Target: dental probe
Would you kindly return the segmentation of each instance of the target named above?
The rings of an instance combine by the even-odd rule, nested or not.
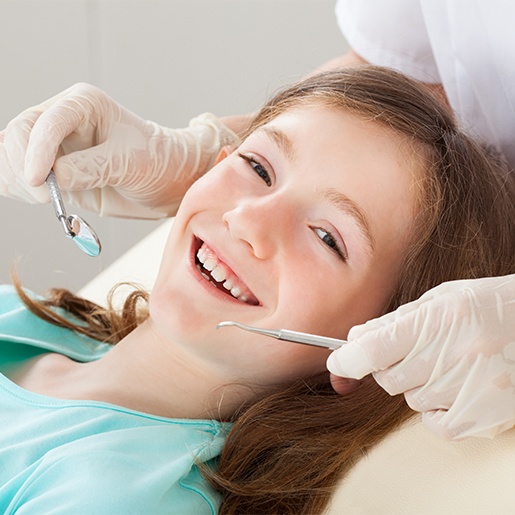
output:
[[[247,331],[252,332],[277,339],[314,346],[335,350],[339,348],[348,341],[342,340],[305,333],[282,329],[276,330],[271,330],[253,327],[233,321],[222,321],[216,327],[216,329],[225,327],[234,326]]]

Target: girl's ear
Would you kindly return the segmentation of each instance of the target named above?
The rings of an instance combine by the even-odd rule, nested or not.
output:
[[[232,153],[234,149],[234,148],[228,145],[223,147],[222,147],[215,161],[214,165],[216,165]]]

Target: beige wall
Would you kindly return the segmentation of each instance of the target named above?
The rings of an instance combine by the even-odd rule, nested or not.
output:
[[[101,87],[117,100],[143,117],[171,127],[182,127],[196,114],[207,111],[220,115],[241,113],[254,109],[279,86],[306,73],[325,61],[346,51],[347,46],[338,30],[334,15],[335,0],[0,0],[0,88],[3,99],[0,103],[0,128],[25,108],[40,102],[78,81],[90,82]],[[78,289],[156,226],[159,222],[107,219],[69,207],[68,211],[82,215],[99,232],[104,248],[101,258],[91,258],[81,253],[73,243],[66,239],[50,205],[34,206],[0,198],[0,282],[8,282],[10,266],[15,258],[20,258],[18,267],[25,285],[39,292],[53,286]]]

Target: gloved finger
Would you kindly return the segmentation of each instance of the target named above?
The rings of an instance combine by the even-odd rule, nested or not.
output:
[[[373,371],[373,367],[363,347],[357,343],[349,343],[338,349],[332,352],[328,358],[326,365],[329,371],[333,374],[340,377],[356,379],[361,379]]]
[[[378,331],[388,326],[399,325],[404,318],[418,313],[419,324],[426,320],[426,315],[431,315],[432,320],[441,318],[449,319],[445,315],[449,314],[449,306],[460,292],[468,287],[477,287],[473,280],[462,280],[442,283],[423,294],[419,299],[400,306],[394,311],[382,316],[368,321],[364,324],[352,327],[348,334],[348,340],[354,340],[360,338],[363,334]],[[429,327],[434,326],[436,332],[440,326],[430,323]],[[424,311],[424,316],[419,315]]]
[[[479,435],[475,435],[467,434],[474,425],[472,421],[463,423],[453,427],[449,426],[447,422],[449,415],[448,410],[436,410],[423,413],[422,418],[423,423],[435,434],[444,439],[447,440],[459,441],[463,439],[467,436],[481,436]]]
[[[130,143],[129,148],[119,148],[110,141],[106,141],[102,143],[83,150],[66,153],[59,157],[54,164],[54,170],[60,186],[65,191],[77,191],[112,186],[121,190],[125,187],[138,192],[138,182],[146,183],[151,173],[151,168],[148,163],[147,155],[138,148],[138,138],[127,134],[127,138],[122,140],[126,143]],[[67,145],[63,144],[66,152]]]
[[[354,326],[350,329],[346,339],[350,340],[355,340],[367,333],[377,331],[393,323],[397,319],[398,315],[398,310],[397,310],[367,321],[366,323]]]
[[[417,359],[413,362],[408,362],[408,364],[401,363],[388,368],[384,370],[373,373],[374,378],[381,387],[391,395],[397,395],[397,394],[417,391],[429,380],[432,369],[425,361]],[[410,404],[411,407],[417,411],[424,411],[414,407]]]
[[[453,417],[452,408],[449,410],[439,410],[423,413],[422,418],[423,423],[434,433],[447,440],[460,441],[466,438],[472,437],[493,438],[497,435],[513,427],[513,419],[497,422],[484,423],[471,417],[467,419],[464,417]]]
[[[115,177],[110,174],[112,168],[110,160],[110,156],[106,149],[107,144],[104,143],[88,149],[74,152],[59,157],[54,164],[54,169],[60,188],[64,191],[71,191],[90,190],[107,186],[110,181],[115,182]]]
[[[359,338],[366,333],[377,331],[394,324],[399,320],[408,315],[417,311],[421,305],[432,299],[425,294],[423,296],[416,300],[400,306],[395,310],[379,317],[369,320],[364,324],[353,326],[349,331],[347,339],[352,340]]]
[[[348,335],[349,343],[334,351],[329,357],[327,364],[330,371],[337,375],[359,379],[373,372],[384,370],[399,362],[407,355],[416,343],[417,339],[417,312],[410,308],[401,319],[394,317],[389,314],[385,316],[386,323],[377,319],[375,325],[368,325],[373,328],[363,333],[358,337],[353,339],[356,333],[353,327]]]
[[[449,440],[453,440],[453,432],[448,429],[447,427],[442,424],[442,419],[446,414],[448,410],[436,410],[422,413],[422,420],[425,425],[435,434],[444,439]]]
[[[25,166],[25,178],[29,185],[36,186],[42,184],[45,180],[56,159],[63,140],[79,127],[83,119],[83,114],[77,102],[63,98],[59,103],[50,107],[39,116],[31,131],[26,151]]]
[[[24,171],[24,165],[27,149],[28,142],[31,132],[39,117],[39,113],[29,111],[25,111],[19,115],[9,123],[4,131],[4,140],[2,145],[4,149],[1,162],[5,163],[9,162],[10,171],[12,175],[8,180],[10,183],[8,190],[7,196],[28,202],[48,203],[50,200],[48,190],[42,182],[39,186],[33,186],[26,182]]]
[[[37,188],[33,188],[25,184],[22,178],[15,174],[11,168],[9,158],[4,145],[0,142],[0,195],[17,200],[30,203],[45,203],[50,201],[48,190],[46,187]]]
[[[24,167],[29,137],[32,130],[39,116],[39,113],[24,111],[8,123],[7,127],[4,130],[4,139],[3,143],[5,147],[6,154],[9,159],[9,165],[13,174],[18,177],[23,178],[24,174]]]
[[[419,340],[405,357],[394,365],[384,370],[374,373],[375,381],[392,395],[409,392],[414,402],[419,402],[419,408],[413,408],[419,411],[424,411],[444,407],[449,407],[455,400],[464,378],[471,374],[471,360],[463,360],[458,335],[450,332],[445,323],[440,324],[434,323],[434,327],[428,331],[424,323],[419,329]],[[415,400],[420,396],[414,393],[419,391],[425,402]],[[441,400],[445,398],[445,404],[440,405]]]
[[[404,396],[407,403],[413,410],[421,413],[430,412],[437,410],[447,410],[452,407],[459,393],[459,387],[457,386],[439,391],[437,387],[432,387],[422,386],[424,387],[414,388],[404,392]]]
[[[428,388],[431,387],[433,391],[437,391],[439,383],[442,381],[442,375],[447,379],[452,379],[452,373],[450,376],[446,375],[447,369],[453,366],[453,361],[449,360],[449,364],[441,363],[445,360],[446,354],[441,349],[437,353],[432,345],[428,344],[419,348],[416,346],[401,360],[397,363],[381,371],[374,372],[374,377],[377,383],[384,389],[392,395],[413,391],[423,386]],[[450,389],[450,384],[445,384],[442,389],[446,391]]]

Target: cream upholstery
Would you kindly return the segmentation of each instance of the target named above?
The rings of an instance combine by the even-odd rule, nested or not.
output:
[[[391,435],[358,463],[350,473],[340,484],[327,515],[360,514],[402,515],[445,514],[492,514],[501,515],[515,513],[515,430],[510,430],[492,440],[480,439],[471,439],[460,442],[447,442],[433,434],[416,418]],[[163,249],[172,221],[168,220],[150,234],[82,289],[80,293],[90,299],[104,304],[106,294],[113,285],[120,281],[136,281],[150,289],[155,279]]]
[[[420,419],[416,419],[388,437],[367,456],[361,460],[340,484],[328,513],[332,515],[349,514],[413,515],[488,514],[504,515],[515,513],[515,430],[508,431],[491,440],[483,439],[470,439],[459,442],[448,442],[433,434],[421,423]]]

